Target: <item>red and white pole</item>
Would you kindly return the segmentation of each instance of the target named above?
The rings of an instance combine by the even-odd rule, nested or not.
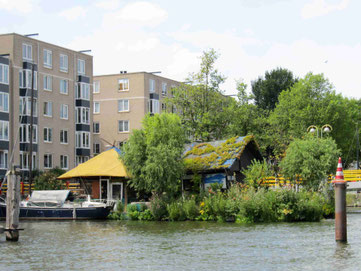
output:
[[[338,165],[335,180],[331,182],[334,184],[335,192],[335,240],[342,242],[347,242],[347,230],[346,207],[346,189],[347,183],[344,179],[341,157],[339,157]]]

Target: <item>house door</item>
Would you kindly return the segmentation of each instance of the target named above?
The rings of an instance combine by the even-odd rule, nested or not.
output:
[[[111,199],[114,200],[122,200],[123,196],[123,184],[121,183],[112,183],[111,186],[112,189],[111,190],[112,194],[111,192]]]
[[[110,198],[109,195],[109,179],[101,179],[100,182],[100,199],[103,199],[108,200]]]

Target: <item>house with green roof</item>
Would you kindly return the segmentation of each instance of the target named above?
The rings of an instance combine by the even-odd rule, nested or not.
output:
[[[257,143],[252,135],[249,136],[235,137],[225,140],[200,143],[195,142],[187,145],[184,154],[184,161],[187,173],[187,174],[183,181],[183,190],[190,190],[195,175],[199,178],[201,178],[201,188],[205,189],[213,183],[220,183],[224,189],[227,189],[233,181],[242,182],[244,177],[241,171],[249,166],[253,159],[262,160],[262,156]]]

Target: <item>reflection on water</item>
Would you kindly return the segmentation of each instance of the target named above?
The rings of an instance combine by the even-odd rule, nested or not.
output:
[[[348,219],[348,237],[350,241],[346,244],[334,242],[334,220],[326,220],[319,223],[296,223],[262,224],[242,226],[230,223],[190,222],[144,222],[128,221],[124,222],[110,221],[93,221],[25,222],[20,225],[26,230],[20,233],[20,241],[16,243],[6,242],[4,236],[0,237],[1,253],[0,270],[190,270],[360,270],[358,262],[361,255],[361,214],[349,214]]]

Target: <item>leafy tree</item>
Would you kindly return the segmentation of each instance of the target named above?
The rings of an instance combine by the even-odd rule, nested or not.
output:
[[[265,180],[266,177],[271,177],[274,173],[271,168],[266,161],[267,160],[260,161],[256,160],[252,160],[251,165],[246,168],[242,172],[245,176],[244,180],[247,185],[256,189],[260,188],[260,187]]]
[[[63,181],[62,180],[58,180],[57,177],[58,177],[64,173],[66,171],[59,168],[54,168],[44,172],[38,172],[35,178],[34,179],[34,189],[37,190],[58,190],[63,189],[64,185]]]
[[[266,110],[273,110],[278,102],[278,97],[280,93],[284,90],[288,90],[297,81],[294,77],[292,72],[286,69],[278,68],[271,71],[270,72],[266,71],[264,78],[260,77],[256,80],[251,82],[252,88],[252,92],[254,96],[255,104],[260,108]]]
[[[286,151],[286,155],[281,162],[280,166],[285,177],[295,181],[302,179],[302,183],[307,189],[311,189],[315,191],[320,187],[320,183],[331,173],[335,173],[339,151],[335,142],[332,138],[318,138],[310,136],[305,139],[296,139],[292,142],[290,144]]]
[[[184,84],[182,84],[178,87],[173,89],[173,97],[168,100],[169,105],[175,107],[181,118],[182,122],[190,137],[194,140],[208,141],[212,139],[218,139],[225,136],[227,127],[231,121],[232,109],[235,104],[234,98],[224,96],[220,88],[220,84],[224,82],[225,78],[217,71],[214,66],[219,55],[212,49],[203,53],[201,60],[200,71],[197,73],[191,73]]]
[[[181,124],[180,118],[176,114],[163,113],[152,116],[148,115],[143,119],[143,128],[139,130],[134,129],[128,141],[123,148],[122,158],[132,177],[130,184],[136,191],[149,193],[154,192],[159,195],[165,192],[172,194],[179,189],[180,180],[184,171],[183,163],[181,157],[184,149],[185,137],[184,130]]]

